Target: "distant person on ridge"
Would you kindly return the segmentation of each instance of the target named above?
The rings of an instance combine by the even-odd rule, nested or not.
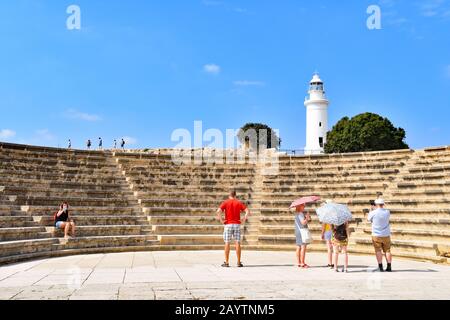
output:
[[[379,198],[375,201],[376,209],[369,212],[367,219],[372,223],[372,239],[380,272],[383,272],[383,252],[387,262],[387,267],[385,271],[390,272],[392,271],[391,265],[392,261],[392,255],[390,249],[391,245],[390,230],[390,211],[384,208],[385,204],[384,199]]]
[[[224,232],[223,236],[225,244],[224,252],[225,254],[225,261],[222,265],[222,267],[229,267],[230,242],[234,239],[235,243],[237,259],[237,267],[243,267],[241,260],[241,224],[246,222],[250,213],[249,209],[241,202],[236,198],[236,191],[232,190],[229,195],[229,199],[223,202],[217,211],[217,217],[222,224],[224,224]],[[241,212],[246,212],[242,222],[240,218]],[[225,215],[225,220],[221,217],[223,212]]]
[[[125,141],[122,137],[121,143],[121,147],[123,151],[125,146]]]
[[[91,145],[91,141],[89,138],[86,143],[88,151],[89,149],[90,151]]]
[[[103,143],[102,144],[102,139],[103,138],[99,137],[99,150],[102,150],[103,149],[102,145]]]
[[[71,149],[72,145],[71,144],[71,139],[69,139],[68,142],[68,149]]]
[[[114,139],[114,149],[117,149],[117,141],[118,140]]]

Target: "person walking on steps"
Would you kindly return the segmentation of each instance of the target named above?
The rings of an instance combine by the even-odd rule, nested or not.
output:
[[[225,244],[224,251],[225,257],[225,261],[222,265],[222,267],[229,267],[230,242],[234,239],[237,258],[237,267],[243,267],[241,260],[241,223],[245,223],[250,215],[249,209],[240,201],[236,197],[236,191],[232,190],[229,195],[229,199],[223,202],[217,210],[217,218],[224,226],[224,231],[223,236]],[[241,222],[241,213],[245,211],[245,215]],[[225,216],[224,220],[222,216],[223,212]]]
[[[369,212],[367,219],[372,225],[372,240],[375,251],[378,264],[379,271],[381,272],[385,271],[390,272],[392,271],[392,256],[390,248],[391,248],[390,215],[390,211],[384,208],[386,204],[382,198],[379,198],[375,200],[376,209]],[[383,270],[383,256],[384,254],[387,264],[386,270]]]

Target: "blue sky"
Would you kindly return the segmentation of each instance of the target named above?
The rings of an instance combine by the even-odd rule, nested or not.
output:
[[[127,137],[131,147],[170,147],[176,145],[171,140],[172,131],[179,128],[193,129],[195,119],[203,121],[203,128],[236,129],[247,122],[263,122],[280,130],[283,149],[302,149],[305,144],[305,109],[303,103],[309,81],[316,69],[324,80],[330,102],[329,115],[330,127],[344,116],[351,116],[368,111],[386,116],[407,132],[407,143],[414,148],[450,144],[450,4],[450,0],[316,1],[272,1],[184,0],[162,1],[134,0],[76,0],[70,1],[17,0],[0,2],[0,35],[2,43],[0,54],[0,140],[51,146],[64,146],[70,137],[74,147],[82,147],[86,139],[102,137],[107,147],[114,138]],[[370,30],[366,27],[367,7],[373,3],[381,7],[381,30]],[[67,6],[77,4],[81,10],[81,30],[66,29]]]

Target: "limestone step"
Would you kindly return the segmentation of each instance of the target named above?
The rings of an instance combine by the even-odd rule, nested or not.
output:
[[[377,192],[369,190],[369,191],[364,190],[342,191],[344,190],[326,191],[318,190],[312,194],[322,197],[320,199],[352,199],[356,198],[358,199],[362,198],[371,199],[375,199],[377,196]],[[292,201],[305,194],[306,193],[299,193],[277,192],[262,192],[261,195],[265,202],[272,200],[279,201]],[[381,193],[385,190],[381,189],[377,191]]]
[[[338,163],[324,164],[318,164],[314,163],[294,165],[287,165],[281,164],[278,169],[281,174],[283,174],[301,171],[302,172],[312,173],[321,172],[334,172],[338,174],[345,172],[351,173],[355,171],[365,170],[366,171],[378,170],[391,169],[397,169],[403,167],[406,163],[403,161],[373,161],[369,162],[364,162],[337,164]]]
[[[445,218],[443,219],[450,218],[450,209],[436,209],[428,208],[430,209],[415,208],[411,209],[397,208],[389,208],[391,215],[391,219],[395,217],[408,219],[413,218],[419,218],[423,219],[428,218]],[[268,218],[266,219],[281,217],[292,217],[293,213],[286,209],[274,208],[262,208],[261,213],[262,219]],[[364,220],[366,219],[368,210],[364,212],[361,210],[355,210],[354,207],[350,207],[352,214],[354,219],[360,218]],[[313,219],[316,215],[315,208],[307,208],[305,211],[310,213]]]
[[[414,182],[418,181],[423,182],[423,181],[430,182],[434,182],[438,181],[440,182],[448,180],[448,174],[444,172],[439,172],[441,173],[430,173],[410,174],[402,174],[401,177],[403,181],[409,182],[413,181]]]
[[[89,237],[104,236],[108,236],[145,235],[149,233],[151,229],[148,225],[91,225],[87,226],[81,225],[76,225],[76,233],[77,237]],[[64,232],[60,229],[57,229],[53,227],[47,227],[47,231],[54,236],[59,237],[63,236]]]
[[[21,203],[22,205],[37,206],[47,206],[52,205],[58,207],[61,202],[66,201],[72,206],[107,206],[112,207],[119,206],[126,206],[130,205],[131,199],[115,198],[90,198],[70,196],[63,197],[59,196],[50,197],[40,196],[22,196],[18,195],[17,198],[17,203]]]
[[[106,199],[119,197],[129,199],[134,199],[133,191],[129,190],[124,191],[120,189],[105,191],[88,190],[55,188],[42,188],[40,189],[36,188],[28,189],[25,187],[14,187],[6,186],[4,192],[5,195],[29,196],[44,197],[67,197],[71,196],[75,197],[94,198],[106,198]]]
[[[166,208],[170,207],[193,208],[210,208],[215,211],[226,198],[222,198],[221,200],[213,200],[197,198],[191,199],[185,199],[163,198],[158,199],[139,199],[139,203],[143,206],[147,208],[154,207]],[[247,205],[251,205],[253,200],[242,201]]]
[[[67,160],[63,159],[54,159],[38,158],[26,157],[22,158],[6,156],[0,153],[0,160],[1,166],[13,168],[15,169],[26,168],[25,170],[29,170],[30,168],[53,169],[53,170],[58,169],[80,168],[81,169],[111,169],[115,170],[117,166],[106,161],[97,162],[80,159]]]
[[[159,185],[164,185],[169,188],[172,186],[189,186],[193,184],[201,186],[219,186],[227,185],[231,186],[237,183],[247,185],[251,185],[253,181],[253,177],[223,177],[219,176],[213,177],[198,177],[194,178],[190,177],[180,177],[176,176],[172,177],[165,176],[161,177],[137,177],[127,176],[130,183],[134,185],[139,185],[147,186],[156,184]]]
[[[26,239],[34,239],[49,238],[49,235],[44,227],[4,227],[0,229],[0,241],[10,241]]]
[[[74,159],[94,161],[107,161],[107,158],[111,157],[111,153],[106,152],[94,151],[86,151],[83,153],[84,150],[63,150],[65,149],[53,150],[37,149],[33,150],[15,149],[7,147],[0,147],[0,154],[5,156],[17,158],[26,158],[28,157],[32,158],[57,159],[64,159],[69,160]]]
[[[144,165],[138,165],[134,164],[130,165],[121,165],[122,169],[129,173],[140,173],[144,172],[153,173],[166,173],[170,175],[183,173],[181,174],[205,174],[214,173],[231,174],[235,173],[244,174],[255,174],[254,166],[246,165],[220,165],[214,164],[192,165],[178,166],[173,164],[161,165],[150,162]]]
[[[146,203],[150,202],[154,200],[159,201],[159,199],[175,198],[179,200],[200,199],[204,199],[210,201],[220,202],[219,204],[227,199],[229,192],[222,192],[218,193],[208,192],[195,191],[191,192],[175,191],[171,191],[167,192],[137,192],[136,197],[140,199],[142,203]],[[238,197],[241,201],[245,201],[253,199],[250,191],[245,193],[239,193]]]
[[[76,214],[73,217],[75,221],[78,226],[97,226],[120,225],[144,225],[147,221],[146,217],[142,216],[142,217],[131,215],[113,215],[99,216],[90,214],[86,215],[82,215]],[[53,217],[49,216],[33,216],[34,220],[38,223],[43,226],[53,226],[54,222]]]
[[[99,236],[79,237],[67,239],[57,239],[60,241],[58,243],[53,245],[52,250],[61,250],[83,248],[119,247],[134,246],[140,246],[145,245],[147,240],[157,240],[156,236],[140,235],[127,235],[123,236],[115,235],[113,236]]]
[[[26,240],[4,241],[0,242],[0,257],[3,257],[12,255],[33,253],[38,252],[51,250],[52,245],[59,241],[56,239],[53,238],[49,239],[34,239]]]
[[[169,235],[173,234],[180,235],[185,235],[189,234],[194,235],[202,234],[209,235],[222,235],[224,230],[224,226],[219,224],[210,225],[206,224],[194,225],[196,224],[182,225],[178,225],[174,224],[168,225],[163,225],[157,224],[159,225],[152,225],[152,229],[155,234],[162,235]],[[241,235],[250,231],[248,225],[243,225],[241,228]]]
[[[386,202],[388,208],[402,207],[407,208],[429,208],[434,206],[438,208],[443,207],[448,207],[450,203],[450,198],[437,198],[435,199],[422,197],[420,198],[415,198],[411,200],[407,199],[391,199]],[[263,208],[289,208],[289,205],[292,203],[293,199],[290,200],[284,200],[264,201],[263,200],[261,204]],[[352,200],[352,206],[363,206],[368,207],[368,204],[375,198],[371,197],[360,197],[360,198]],[[337,198],[336,197],[332,199],[339,203],[346,203],[348,199],[347,197]]]
[[[161,245],[190,245],[205,244],[209,245],[216,244],[223,244],[223,236],[218,234],[219,235],[212,235],[206,234],[208,235],[188,234],[172,234],[170,235],[158,235],[158,240],[160,240]]]
[[[439,241],[412,240],[408,239],[409,240],[398,239],[392,238],[391,241],[392,244],[391,249],[393,252],[393,254],[399,255],[403,253],[415,253],[427,255],[437,255],[436,252]],[[361,237],[351,236],[349,240],[349,245],[352,246],[364,247],[373,250],[373,246],[372,241],[370,236]]]
[[[213,224],[218,222],[216,215],[212,214],[208,216],[169,216],[165,215],[157,216],[148,216],[147,219],[150,224],[159,225],[159,224],[164,225],[173,224],[177,225],[190,224]]]
[[[62,182],[67,182],[100,183],[114,183],[117,181],[123,183],[123,176],[120,176],[116,173],[105,175],[78,174],[68,173],[42,172],[29,172],[9,170],[0,170],[0,183],[3,186],[2,177],[14,177],[18,179],[32,179],[40,181],[43,183]]]
[[[127,206],[100,205],[96,206],[88,205],[75,205],[69,201],[71,215],[72,214],[74,217],[79,216],[83,216],[90,215],[94,214],[98,216],[123,215],[139,215],[143,214],[142,210],[134,206],[129,205]],[[59,203],[55,201],[55,204],[51,205],[25,205],[21,206],[22,211],[34,216],[48,216],[53,217],[54,213],[59,210]]]
[[[23,216],[18,215],[14,216],[4,216],[0,215],[0,228],[6,228],[27,227],[32,227],[37,226],[37,223],[33,221],[32,217],[21,215]]]
[[[165,192],[170,193],[182,192],[187,193],[202,192],[206,193],[207,192],[221,194],[228,194],[231,188],[235,189],[238,194],[242,194],[251,191],[251,186],[242,184],[241,185],[238,181],[237,184],[232,183],[228,183],[228,185],[208,186],[197,185],[179,186],[170,186],[169,190],[167,185],[155,184],[143,185],[145,184],[131,184],[133,191],[142,191],[150,193],[152,192],[155,193]]]
[[[330,178],[342,177],[353,176],[370,176],[380,178],[386,178],[390,176],[395,176],[399,174],[399,168],[392,168],[388,169],[361,170],[343,171],[339,172],[331,170],[330,171],[320,170],[314,172],[310,172],[298,170],[294,172],[286,173],[281,172],[276,175],[270,176],[270,175],[265,178],[272,178],[293,181],[299,182],[305,179],[329,177]]]
[[[36,189],[41,189],[46,188],[54,190],[60,189],[67,190],[83,190],[104,191],[129,190],[130,188],[128,184],[125,179],[116,180],[116,183],[106,183],[100,182],[96,183],[76,182],[65,182],[51,181],[45,182],[41,180],[30,179],[24,178],[17,179],[13,177],[0,177],[0,185],[7,187],[11,190],[16,189],[21,190],[19,189],[25,188],[29,190]]]
[[[263,182],[263,187],[297,187],[302,186],[309,187],[313,187],[321,185],[339,186],[341,185],[356,184],[383,183],[389,184],[392,183],[397,175],[387,176],[376,175],[371,176],[361,175],[341,176],[325,177],[321,177],[317,175],[308,177],[299,178],[295,178],[291,176],[281,177],[277,175],[272,176],[265,176]]]
[[[391,228],[391,233],[393,238],[400,240],[411,240],[413,239],[421,241],[421,240],[428,241],[435,241],[444,242],[450,240],[450,230],[449,226],[443,227],[440,229],[427,230],[421,229],[404,229],[399,227],[392,223]],[[361,230],[367,235],[371,235],[373,230],[369,227],[365,227]]]
[[[408,171],[411,173],[427,173],[440,172],[444,172],[448,173],[450,170],[450,164],[441,164],[443,165],[438,165],[428,166],[430,165],[422,166],[408,167]]]
[[[401,182],[397,183],[397,187],[399,190],[397,191],[410,190],[429,190],[442,189],[446,189],[450,188],[450,176],[449,179],[445,180],[437,181],[429,181],[413,182],[415,181]]]
[[[345,183],[336,185],[332,184],[326,184],[298,185],[273,187],[269,185],[265,185],[262,190],[264,194],[268,192],[275,193],[296,193],[296,194],[300,193],[320,191],[346,191],[365,190],[375,192],[379,190],[383,190],[389,187],[389,183],[350,183],[352,184]]]

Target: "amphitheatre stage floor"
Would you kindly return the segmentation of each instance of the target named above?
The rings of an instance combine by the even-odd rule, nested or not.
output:
[[[145,299],[212,299],[256,299],[403,299],[450,299],[450,266],[398,259],[393,262],[394,272],[388,273],[374,272],[376,265],[373,256],[350,256],[349,273],[337,273],[323,266],[326,258],[323,253],[309,253],[306,261],[311,265],[311,269],[300,269],[293,265],[295,252],[259,252],[251,251],[243,253],[244,268],[233,267],[235,260],[233,256],[230,268],[222,268],[223,255],[221,251],[189,251],[165,252],[161,251],[84,255],[39,260],[0,267],[0,299],[40,299],[110,300]]]

